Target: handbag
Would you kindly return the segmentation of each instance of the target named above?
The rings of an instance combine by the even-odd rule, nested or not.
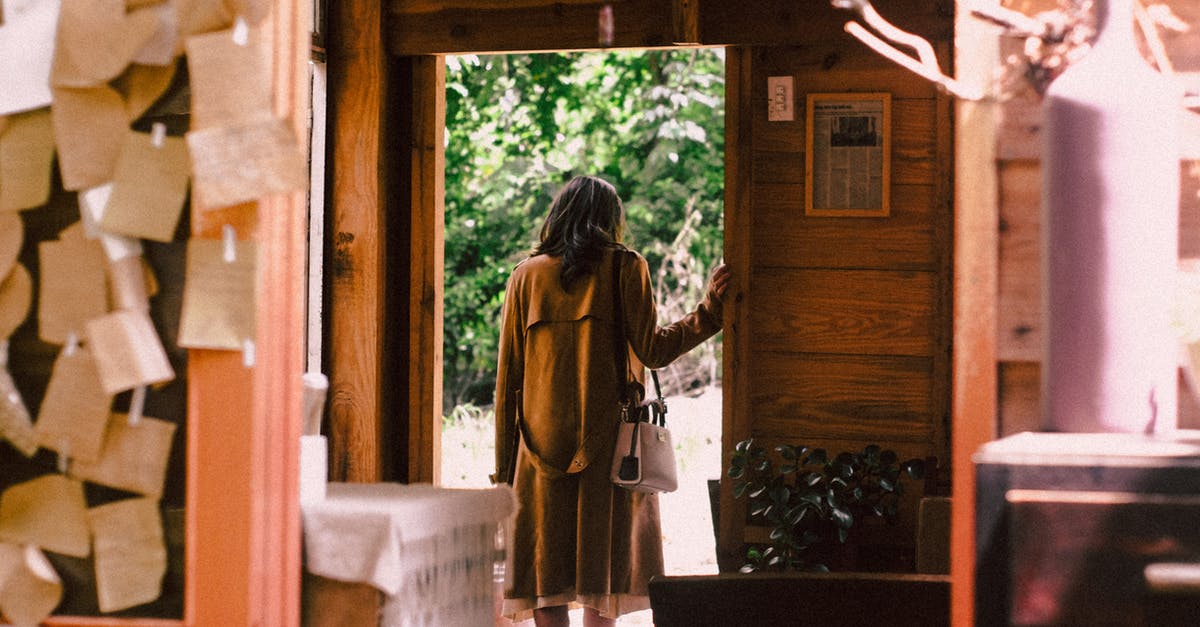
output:
[[[666,426],[667,407],[661,393],[661,389],[656,371],[650,370],[656,398],[641,401],[640,386],[628,380],[628,351],[624,332],[620,282],[620,251],[613,254],[613,278],[614,346],[621,415],[609,478],[616,485],[630,490],[649,493],[672,492],[677,488],[675,453],[671,435]]]

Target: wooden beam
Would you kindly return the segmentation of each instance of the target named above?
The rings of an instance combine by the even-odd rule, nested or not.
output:
[[[951,523],[951,569],[952,589],[951,622],[957,627],[967,627],[974,624],[976,526],[975,521],[975,469],[970,457],[984,444],[996,437],[997,403],[997,350],[996,346],[999,233],[998,184],[996,165],[997,103],[958,101],[956,115],[954,257],[954,343],[952,389],[952,449],[953,503]],[[955,43],[957,79],[966,84],[986,87],[992,81],[993,69],[999,66],[999,46],[995,32],[970,15],[966,0],[960,0]]]
[[[381,39],[382,0],[349,0],[330,4],[328,47],[329,161],[327,168],[330,216],[326,232],[330,238],[328,288],[330,294],[328,367],[330,378],[328,432],[330,456],[330,481],[374,482],[384,480],[382,443],[384,438],[383,416],[395,416],[384,407],[383,391],[396,383],[385,380],[386,262],[387,173],[383,145],[389,68]]]
[[[854,19],[853,13],[833,8],[827,0],[707,0],[628,0],[607,2],[580,0],[521,0],[509,3],[498,0],[459,0],[451,2],[433,2],[429,0],[389,0],[389,20],[386,32],[389,52],[398,55],[600,49],[597,27],[600,8],[613,6],[615,29],[610,48],[655,48],[677,44],[715,46],[738,45],[806,45],[818,40],[846,38],[842,25]],[[882,14],[904,29],[935,40],[951,39],[944,0],[894,0],[877,4]]]
[[[753,206],[752,199],[753,178],[751,133],[752,109],[756,102],[751,82],[753,50],[734,47],[726,51],[726,83],[729,95],[726,104],[725,203],[724,256],[732,274],[724,311],[723,385],[722,468],[731,455],[735,444],[748,436],[752,417],[748,413],[752,388],[748,366],[752,357],[749,336],[750,313],[747,306],[754,249],[752,245]],[[722,476],[717,554],[719,569],[724,572],[735,571],[742,565],[744,556],[741,552],[744,523],[744,502],[734,499],[731,481]]]
[[[412,129],[410,151],[411,182],[410,191],[409,273],[410,287],[408,304],[410,333],[408,343],[409,365],[409,430],[408,481],[413,482],[438,482],[440,471],[440,429],[442,413],[443,330],[444,200],[445,62],[439,55],[412,58]]]
[[[233,225],[240,238],[256,240],[260,252],[258,273],[255,362],[247,368],[240,352],[189,350],[188,375],[187,574],[185,581],[186,625],[277,625],[291,627],[299,626],[300,536],[298,485],[302,387],[304,321],[303,309],[306,218],[306,194],[301,191],[211,212],[193,205],[192,236],[220,239],[223,225]],[[303,0],[275,0],[265,28],[271,33],[274,114],[289,121],[297,143],[305,144],[308,106],[308,3]]]

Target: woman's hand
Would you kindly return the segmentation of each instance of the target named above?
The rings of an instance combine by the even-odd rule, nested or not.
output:
[[[709,283],[708,292],[716,297],[717,300],[723,301],[725,294],[728,289],[731,273],[727,265],[722,263],[716,267],[710,279]]]

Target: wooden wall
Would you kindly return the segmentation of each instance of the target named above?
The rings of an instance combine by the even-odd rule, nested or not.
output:
[[[744,48],[730,55],[728,107],[739,107],[741,137],[726,142],[733,153],[726,183],[735,195],[727,200],[727,262],[740,269],[741,299],[733,314],[733,332],[726,333],[726,396],[726,450],[746,436],[768,443],[786,442],[822,446],[834,451],[858,449],[871,442],[894,449],[904,458],[933,456],[946,466],[950,455],[950,282],[953,159],[949,101],[933,85],[892,64],[839,31],[809,45]],[[892,97],[891,208],[889,217],[849,218],[804,216],[805,102],[807,93],[888,92]],[[769,76],[794,77],[796,121],[782,122],[767,120],[766,85]],[[740,539],[757,535],[730,522],[721,549],[727,567],[740,558]],[[907,510],[915,517],[915,499]],[[919,484],[909,491],[919,496]]]

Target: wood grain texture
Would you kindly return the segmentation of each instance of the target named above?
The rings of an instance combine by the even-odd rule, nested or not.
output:
[[[754,238],[760,267],[864,268],[936,271],[938,264],[939,248],[946,243],[936,238],[934,188],[930,185],[893,185],[891,215],[885,218],[844,218],[810,217],[804,215],[804,193],[802,185],[763,184],[755,185],[754,195],[757,217],[754,227]]]
[[[328,429],[331,481],[378,481],[383,479],[380,417],[384,412],[381,392],[388,384],[383,381],[385,293],[386,176],[381,166],[388,73],[380,35],[382,4],[379,0],[355,0],[330,4],[328,50],[328,187],[330,215],[326,232],[329,239],[327,284],[333,306],[328,313],[329,350],[327,354],[330,379]]]
[[[443,330],[444,172],[445,64],[441,57],[427,56],[413,59],[412,138],[410,162],[412,170],[409,260],[409,329],[408,482],[438,482],[440,470],[440,432],[442,413]]]
[[[704,43],[709,45],[730,44],[771,46],[832,40],[842,41],[851,39],[842,30],[844,23],[855,18],[852,13],[834,8],[825,0],[764,0],[754,2],[724,1],[703,3],[700,19]],[[894,0],[877,4],[879,12],[903,29],[936,40],[949,40],[951,36],[951,21],[945,5],[935,0]]]
[[[614,36],[610,46],[614,48],[670,46],[674,42],[672,0],[627,0],[618,2],[519,2],[510,4],[490,2],[470,3],[460,2],[439,10],[425,10],[425,6],[413,8],[404,0],[394,0],[387,5],[390,16],[386,36],[390,53],[401,56],[469,52],[477,53],[540,50],[585,50],[601,48],[598,30],[599,10],[606,5],[612,5],[614,15]]]
[[[1041,262],[1040,213],[1041,173],[1037,162],[1025,161],[1001,162],[997,164],[999,183],[998,302],[1003,304],[997,307],[997,358],[1002,361],[1040,361],[1043,339],[1042,301],[1040,292]]]
[[[817,435],[833,438],[919,442],[928,442],[932,431],[930,413],[931,359],[922,357],[871,356],[775,353],[758,351],[750,368],[755,387],[750,396],[750,409],[756,417],[754,428],[756,432],[803,437]]]
[[[732,274],[724,311],[725,320],[722,355],[723,388],[722,459],[728,459],[736,443],[748,436],[755,417],[750,410],[750,395],[754,384],[749,367],[753,357],[749,342],[751,302],[748,298],[751,287],[752,270],[757,254],[753,230],[755,205],[753,200],[752,137],[749,108],[752,98],[752,49],[736,47],[726,50],[726,81],[725,222],[724,255]],[[734,502],[731,482],[722,480],[717,548],[718,567],[722,571],[738,570],[742,559],[741,544],[744,504]]]
[[[751,349],[756,353],[768,353],[773,351],[865,355],[897,355],[930,357],[934,353],[936,277],[933,273],[877,270],[774,269],[755,273],[751,300],[757,304],[750,316],[750,324],[754,331]]]

